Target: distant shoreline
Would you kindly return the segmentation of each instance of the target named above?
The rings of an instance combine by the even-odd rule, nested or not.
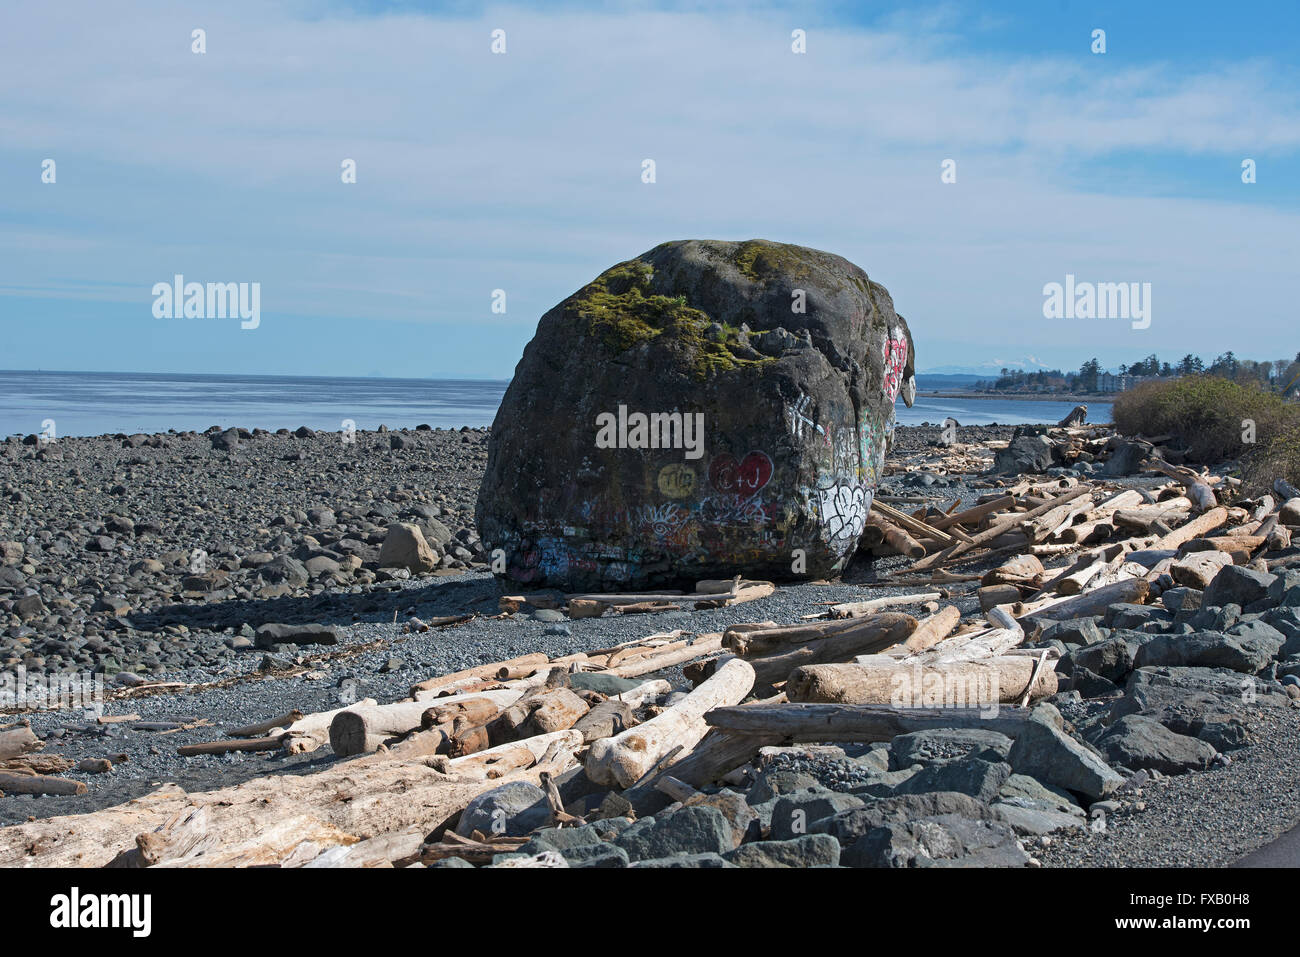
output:
[[[918,391],[917,396],[940,398],[1029,401],[1042,402],[1051,401],[1085,403],[1090,402],[1114,403],[1114,395],[1098,394],[996,394],[948,390],[938,391]]]

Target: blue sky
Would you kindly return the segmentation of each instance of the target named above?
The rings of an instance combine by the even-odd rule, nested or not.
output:
[[[1232,8],[1206,3],[547,4],[544,11],[509,4],[136,2],[128,15],[93,0],[6,7],[0,32],[0,368],[508,378],[540,315],[606,267],[673,238],[762,238],[822,247],[850,258],[888,288],[913,329],[919,369],[1075,366],[1093,354],[1112,367],[1155,352],[1172,361],[1187,351],[1278,359],[1300,350],[1293,285],[1300,230],[1300,4],[1268,3]],[[231,321],[155,319],[151,288],[179,272],[191,281],[260,282],[263,320],[255,331]],[[1042,317],[1043,285],[1069,275],[1096,282],[1151,282],[1152,324]],[[807,30],[807,54],[790,53],[792,29]],[[490,54],[494,28],[506,30],[507,55]],[[344,158],[357,160],[358,183],[339,181]],[[207,53],[190,52],[193,28],[207,30]],[[641,183],[642,159],[656,160],[658,182]],[[956,159],[957,183],[940,183],[940,164]],[[1255,159],[1258,182],[1242,184],[1240,163]],[[491,312],[492,290],[507,291],[506,315]],[[40,182],[44,159],[57,161],[57,183]],[[1106,30],[1106,53],[1089,51],[1096,28]]]

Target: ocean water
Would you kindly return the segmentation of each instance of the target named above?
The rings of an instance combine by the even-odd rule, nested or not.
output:
[[[339,431],[349,419],[357,430],[373,430],[382,423],[390,428],[483,426],[491,424],[508,383],[504,381],[214,375],[0,371],[0,435],[41,433],[53,419],[55,437],[123,433],[204,430],[211,426],[275,429],[306,425],[316,430]],[[963,425],[1057,422],[1075,405],[1067,401],[943,398],[920,395],[911,409],[897,403],[899,424],[941,423],[950,416]],[[1089,405],[1089,421],[1109,422],[1110,404]]]
[[[192,375],[0,371],[0,435],[40,433],[47,418],[55,421],[55,437],[123,433],[204,430],[211,426],[275,429],[306,425],[316,430],[339,431],[349,419],[357,430],[373,430],[382,423],[392,429],[423,424],[443,428],[490,425],[508,383],[500,381],[214,375]]]

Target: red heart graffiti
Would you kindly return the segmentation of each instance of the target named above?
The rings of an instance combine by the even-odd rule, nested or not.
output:
[[[751,451],[739,463],[731,453],[720,454],[713,459],[709,468],[710,483],[718,492],[752,495],[764,487],[769,481],[773,472],[773,464],[768,455],[760,451]]]

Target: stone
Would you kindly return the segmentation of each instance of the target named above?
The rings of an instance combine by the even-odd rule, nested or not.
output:
[[[1016,802],[1023,806],[1043,807],[1069,814],[1082,815],[1082,809],[1068,792],[1060,788],[1049,786],[1028,775],[1012,773],[998,793],[998,802]]]
[[[655,859],[646,859],[634,862],[630,866],[636,868],[673,868],[704,869],[731,868],[736,866],[716,852],[705,852],[679,855]]]
[[[1142,470],[1142,465],[1151,455],[1153,450],[1151,444],[1139,441],[1118,439],[1103,467],[1103,473],[1108,476],[1125,476],[1137,474]]]
[[[506,577],[515,582],[579,591],[662,587],[741,575],[758,579],[823,578],[840,572],[854,553],[881,469],[895,401],[914,372],[911,336],[885,289],[844,259],[824,252],[766,241],[693,241],[668,242],[606,271],[543,316],[508,388],[489,436],[487,464],[474,518],[485,550],[504,549]],[[791,310],[792,291],[806,295],[806,311]],[[792,572],[790,550],[803,549],[804,565]]]
[[[630,858],[624,849],[616,845],[608,843],[602,843],[595,845],[582,845],[561,852],[571,868],[627,868],[630,863]]]
[[[46,615],[48,610],[39,595],[26,595],[13,602],[13,611],[21,620],[28,620]]]
[[[633,862],[684,854],[722,853],[733,849],[733,837],[730,823],[720,811],[711,806],[686,807],[655,817],[641,820],[626,829],[615,839],[615,843],[626,851]]]
[[[1200,608],[1202,603],[1203,591],[1194,588],[1180,586],[1168,589],[1161,593],[1161,603],[1169,611],[1176,614],[1185,609],[1189,611]]]
[[[922,794],[888,797],[873,801],[862,808],[851,809],[812,823],[809,833],[826,833],[836,838],[842,846],[850,846],[874,828],[890,823],[902,823],[919,818],[940,815],[954,815],[974,819],[994,820],[995,812],[969,795],[953,792],[931,792]]]
[[[1059,641],[1066,645],[1089,645],[1099,643],[1107,637],[1109,631],[1099,626],[1097,618],[1083,618],[1081,619],[1070,619],[1049,623],[1043,631],[1039,642]]]
[[[1007,448],[996,451],[993,470],[997,474],[1015,475],[1025,473],[1042,473],[1052,466],[1054,445],[1049,437],[1040,435],[1022,435],[1012,439]]]
[[[1234,565],[1228,565],[1221,570],[1205,589],[1203,600],[1206,605],[1215,606],[1223,606],[1231,603],[1242,607],[1267,597],[1269,587],[1277,578],[1272,574]]]
[[[568,676],[569,680],[569,686],[576,691],[587,690],[610,696],[617,696],[631,690],[645,682],[643,678],[630,679],[597,672],[574,672]]]
[[[732,834],[732,847],[738,846],[748,836],[757,837],[760,830],[757,826],[758,816],[754,809],[747,803],[744,796],[729,789],[724,789],[715,794],[702,793],[694,795],[683,804],[688,807],[699,806],[711,807],[722,813],[730,825]]]
[[[1154,666],[1194,666],[1212,668],[1226,668],[1251,675],[1261,670],[1277,655],[1285,640],[1281,633],[1261,621],[1248,623],[1240,632],[1235,629],[1229,633],[1199,632],[1187,635],[1171,635],[1157,636],[1139,648],[1133,664],[1139,668]]]
[[[1215,748],[1207,742],[1171,731],[1153,718],[1142,715],[1128,715],[1113,724],[1098,740],[1098,746],[1112,762],[1133,770],[1157,770],[1164,774],[1177,774],[1190,770],[1205,770],[1217,755]]]
[[[931,764],[973,757],[994,762],[1005,760],[1013,741],[1005,735],[986,729],[936,729],[900,735],[894,738],[890,746],[890,766],[896,770],[907,768],[914,764]]]
[[[427,543],[418,525],[411,523],[394,523],[388,526],[378,559],[379,566],[386,568],[405,568],[414,573],[430,572],[438,566],[438,555]]]
[[[1011,766],[999,760],[997,763],[973,758],[966,758],[960,760],[937,763],[924,768],[895,789],[895,795],[916,794],[928,792],[953,792],[967,794],[985,804],[994,798],[1011,773]]]
[[[1108,627],[1115,629],[1135,629],[1152,622],[1165,623],[1172,623],[1174,617],[1167,610],[1158,606],[1127,603],[1117,603],[1108,609],[1102,621]]]
[[[1300,607],[1280,607],[1264,613],[1260,620],[1267,624],[1284,636],[1284,642],[1278,653],[1280,657],[1289,657],[1300,653]]]
[[[808,832],[811,823],[833,816],[841,812],[865,806],[866,802],[862,798],[852,795],[835,793],[827,794],[806,793],[782,797],[777,800],[771,814],[770,829],[771,839],[777,841],[788,840]]]
[[[269,650],[280,644],[340,644],[344,636],[342,630],[337,626],[317,624],[292,625],[277,623],[266,623],[256,629],[255,648]]]
[[[774,769],[761,772],[747,793],[746,798],[751,805],[767,802],[781,795],[810,790],[823,790],[818,779],[806,773]]]
[[[1081,817],[1050,808],[1031,806],[1010,801],[1000,801],[993,805],[1000,815],[1013,829],[1017,834],[1028,836],[1039,836],[1062,830],[1069,830],[1088,826]]]
[[[724,855],[724,859],[740,868],[819,868],[838,867],[841,851],[840,843],[829,835],[809,834],[790,840],[777,840],[748,843]]]
[[[257,573],[260,578],[272,584],[281,583],[291,586],[303,585],[307,583],[310,576],[303,563],[288,555],[281,555],[259,568]]]
[[[457,834],[468,838],[476,829],[487,835],[523,836],[550,821],[550,810],[541,787],[528,782],[519,781],[506,784],[481,794],[472,799],[462,813],[455,829]]]
[[[1040,781],[1095,800],[1110,794],[1123,783],[1123,779],[1100,758],[1085,746],[1062,731],[1043,722],[1027,721],[1016,739],[1009,755],[1009,762],[1014,772],[1034,777]]]
[[[851,867],[962,867],[1023,866],[1030,860],[1009,824],[991,820],[974,820],[954,815],[941,815],[902,823],[890,823],[873,829],[841,853],[841,864]]]
[[[14,541],[0,541],[0,565],[9,566],[16,566],[21,564],[25,555],[25,546],[21,543]]]
[[[1103,642],[1077,649],[1061,659],[1058,670],[1070,674],[1077,666],[1112,682],[1120,681],[1133,667],[1133,655],[1127,642],[1121,637],[1112,637]]]

